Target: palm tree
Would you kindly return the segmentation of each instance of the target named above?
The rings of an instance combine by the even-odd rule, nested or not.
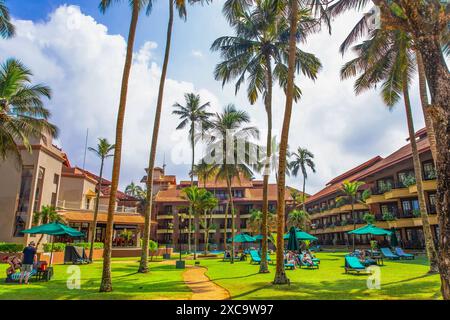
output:
[[[142,194],[143,190],[141,186],[137,185],[132,181],[125,189],[125,194],[138,198],[140,198],[141,194]]]
[[[108,207],[108,213],[105,240],[104,255],[102,277],[100,288],[100,292],[112,292],[111,267],[111,259],[113,228],[113,221],[116,202],[117,190],[119,182],[120,172],[120,166],[122,151],[123,130],[126,108],[129,79],[133,58],[133,52],[137,26],[140,11],[145,7],[148,15],[151,11],[153,0],[130,0],[130,4],[132,11],[128,37],[126,55],[122,78],[120,97],[118,110],[116,127],[115,148],[114,158],[112,172],[111,189]],[[107,0],[101,0],[99,7],[103,14],[117,1]]]
[[[276,272],[273,284],[286,284],[290,282],[285,273],[283,249],[284,251],[284,242],[283,235],[285,231],[285,196],[286,188],[285,184],[286,178],[287,154],[289,133],[293,104],[295,96],[295,73],[298,68],[296,57],[297,57],[297,44],[299,31],[305,28],[309,29],[311,25],[315,23],[315,19],[311,19],[310,10],[306,9],[299,9],[299,3],[296,1],[290,1],[287,10],[289,16],[288,18],[289,30],[288,65],[286,85],[286,102],[280,144],[278,172],[277,193],[277,218],[278,222],[277,235],[277,257]],[[317,64],[315,69],[311,70],[301,69],[304,74],[314,80],[321,66]],[[311,27],[310,31],[314,30]]]
[[[410,141],[412,152],[415,176],[417,187],[419,204],[421,215],[427,253],[430,263],[430,272],[437,272],[438,268],[437,253],[434,245],[433,238],[428,216],[423,187],[422,176],[422,169],[416,141],[414,126],[409,95],[409,87],[416,65],[414,53],[411,48],[412,43],[410,38],[406,33],[399,31],[383,31],[379,30],[372,33],[371,38],[354,48],[358,56],[346,64],[341,71],[341,75],[343,79],[360,74],[359,78],[355,81],[355,92],[358,94],[365,90],[373,88],[380,82],[382,83],[382,97],[384,102],[389,108],[393,108],[401,98],[403,96]]]
[[[185,97],[186,106],[183,106],[178,103],[173,104],[176,110],[172,111],[172,114],[178,115],[181,121],[178,125],[176,129],[179,130],[183,129],[189,125],[189,138],[192,150],[191,172],[193,172],[195,161],[195,157],[196,129],[197,131],[196,124],[200,126],[201,130],[200,134],[203,134],[208,127],[208,118],[214,114],[206,112],[206,109],[211,103],[200,104],[200,96],[193,93],[186,93],[184,97]],[[191,252],[191,233],[188,233],[188,251]],[[192,221],[191,210],[189,210],[189,229],[190,231]],[[191,173],[191,186],[194,186],[194,177]],[[195,258],[195,251],[194,256]]]
[[[251,105],[256,102],[261,93],[264,97],[264,102],[267,119],[266,157],[262,165],[264,169],[263,180],[263,223],[267,225],[268,205],[268,185],[271,168],[276,167],[270,161],[272,157],[272,99],[273,81],[278,80],[281,86],[285,89],[287,72],[286,60],[288,48],[286,40],[288,29],[284,19],[280,19],[281,2],[277,0],[254,1],[256,6],[236,8],[236,2],[232,1],[225,2],[224,11],[235,31],[236,36],[229,36],[221,37],[214,41],[211,50],[220,51],[223,61],[216,66],[215,73],[215,78],[222,81],[223,85],[232,80],[237,79],[235,86],[237,94],[244,81],[248,82],[247,94]],[[297,65],[303,65],[307,68],[314,68],[319,63],[315,56],[297,49]],[[263,254],[260,265],[260,273],[268,273],[267,258]],[[262,251],[267,251],[267,233],[263,227]],[[300,89],[295,87],[295,98],[300,98]]]
[[[166,45],[163,64],[160,79],[158,95],[154,121],[150,151],[148,164],[147,187],[146,201],[145,220],[143,234],[143,244],[139,269],[138,272],[143,273],[148,273],[148,245],[150,238],[150,230],[151,214],[153,202],[153,169],[155,164],[156,154],[162,108],[165,84],[169,60],[171,46],[173,26],[174,16],[174,4],[180,17],[185,20],[187,15],[186,8],[187,2],[192,3],[209,3],[210,0],[169,0],[169,18],[167,28]]]
[[[292,227],[293,226],[297,228],[301,229],[305,231],[308,231],[310,225],[311,219],[309,215],[306,211],[302,210],[295,209],[288,214],[287,224],[288,228]]]
[[[38,225],[42,225],[50,223],[58,222],[63,223],[64,221],[63,217],[57,212],[55,207],[51,206],[43,206],[40,212],[35,212],[33,216],[33,224],[37,226]],[[42,234],[39,239],[37,243],[36,247],[38,247],[42,240],[44,235]]]
[[[15,156],[17,160],[21,163],[21,156],[17,144],[24,145],[27,151],[31,153],[31,148],[30,139],[40,139],[46,133],[56,137],[58,131],[56,127],[48,122],[51,113],[44,106],[43,98],[51,99],[51,91],[49,87],[41,84],[32,84],[32,72],[23,65],[20,61],[13,59],[9,59],[0,66],[0,159],[4,160],[9,156]]]
[[[89,147],[88,149],[93,152],[96,156],[100,158],[101,163],[100,164],[100,169],[99,180],[97,186],[96,199],[94,213],[94,217],[93,222],[90,229],[90,247],[89,260],[92,261],[93,257],[94,244],[97,225],[99,206],[100,195],[101,191],[103,174],[104,162],[107,158],[114,156],[110,153],[114,150],[115,146],[109,143],[106,138],[99,138],[98,144],[96,148]]]
[[[252,233],[257,234],[262,234],[263,232],[263,215],[262,211],[254,209],[250,212],[251,215],[249,219],[249,223],[248,226]],[[268,213],[267,226],[267,230],[268,234],[273,230],[276,228],[276,215],[269,211]]]
[[[226,243],[228,224],[228,211],[231,210],[232,232],[232,254],[231,263],[234,263],[234,247],[235,223],[234,219],[235,213],[232,190],[232,184],[235,178],[240,181],[241,176],[249,180],[253,175],[250,166],[250,157],[248,151],[251,147],[255,147],[246,139],[259,137],[259,132],[257,128],[252,126],[244,126],[251,121],[248,112],[237,110],[235,106],[230,104],[226,106],[221,114],[217,114],[212,118],[211,123],[212,138],[208,147],[207,154],[221,158],[215,162],[216,180],[221,180],[226,181],[228,196],[227,206],[225,214],[224,246],[226,249]],[[238,143],[245,141],[245,155],[238,154]]]
[[[338,203],[342,203],[346,202],[351,204],[351,214],[353,222],[353,230],[357,229],[356,228],[356,219],[354,215],[354,206],[357,200],[357,196],[359,191],[359,188],[365,184],[364,182],[360,181],[352,181],[345,180],[342,184],[340,188],[340,190],[343,194],[343,196],[338,197],[337,200]],[[355,240],[353,236],[353,252],[355,249]]]
[[[308,178],[307,171],[308,166],[314,174],[316,171],[315,169],[314,156],[312,152],[305,148],[298,147],[297,152],[290,155],[295,158],[289,164],[293,176],[297,177],[300,170],[303,177],[303,185],[302,194],[303,192],[302,210],[306,212],[305,195],[305,191],[306,179]]]
[[[15,29],[14,25],[10,22],[10,17],[9,10],[5,3],[5,0],[0,0],[0,35],[5,39],[12,38],[15,34]]]
[[[203,158],[199,163],[193,166],[193,169],[190,174],[192,176],[197,176],[198,178],[199,183],[201,179],[202,183],[203,181],[203,188],[206,189],[206,184],[208,180],[216,176],[216,169],[217,169],[215,165],[207,163],[206,163]]]

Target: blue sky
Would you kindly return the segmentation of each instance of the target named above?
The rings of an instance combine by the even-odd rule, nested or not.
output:
[[[74,165],[82,166],[84,139],[87,127],[90,131],[89,146],[95,145],[97,137],[105,137],[113,141],[119,88],[130,15],[127,0],[117,5],[104,15],[98,11],[98,0],[35,0],[31,1],[7,0],[18,30],[18,36],[11,40],[0,40],[0,59],[16,56],[34,71],[36,81],[47,83],[53,88],[54,98],[47,104],[53,115],[52,120],[62,129],[57,143],[67,152]],[[313,82],[301,76],[296,79],[303,92],[303,98],[294,108],[290,137],[291,148],[306,147],[315,154],[318,173],[310,176],[307,191],[312,193],[319,190],[336,175],[377,155],[385,156],[406,143],[407,130],[403,107],[401,102],[391,113],[383,106],[377,92],[368,92],[357,97],[353,94],[352,81],[340,82],[339,69],[351,56],[341,57],[338,52],[339,45],[354,24],[361,17],[361,12],[351,12],[333,21],[333,32],[331,36],[325,31],[311,37],[303,49],[317,55],[322,60],[323,68],[317,81]],[[226,104],[233,103],[249,112],[255,125],[265,128],[265,115],[261,100],[253,107],[246,101],[245,89],[235,96],[233,85],[223,86],[213,78],[213,70],[220,57],[209,50],[211,44],[218,36],[231,35],[232,31],[221,14],[222,1],[215,1],[211,6],[189,6],[187,22],[176,19],[164,103],[164,112],[157,158],[159,166],[165,156],[169,173],[186,179],[189,166],[179,161],[190,156],[185,132],[175,132],[177,119],[170,114],[174,102],[183,102],[183,93],[192,91],[201,94],[202,100],[211,102],[213,111],[218,111]],[[138,27],[127,112],[121,182],[122,187],[131,181],[139,181],[147,162],[157,89],[165,41],[168,10],[166,1],[157,1],[150,17],[141,15]],[[277,87],[274,93],[274,135],[279,135],[283,113],[284,95]],[[423,118],[417,95],[417,83],[413,84],[411,92],[417,130],[423,127]],[[98,160],[89,153],[86,167],[94,172],[98,171]],[[300,187],[300,178],[292,177],[287,180],[290,185]]]

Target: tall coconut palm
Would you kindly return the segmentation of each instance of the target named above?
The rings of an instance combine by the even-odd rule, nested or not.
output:
[[[155,114],[149,158],[148,164],[147,187],[145,219],[143,234],[143,243],[140,263],[138,272],[143,273],[148,273],[148,245],[150,238],[150,230],[151,214],[153,203],[153,178],[156,155],[162,109],[165,84],[170,54],[174,17],[174,9],[177,9],[180,18],[186,20],[187,13],[186,8],[188,3],[209,3],[211,0],[169,0],[169,15],[166,38],[166,45],[163,64],[161,73]]]
[[[307,231],[308,231],[310,224],[311,220],[310,216],[306,211],[302,210],[294,209],[288,214],[287,225],[289,228],[293,226],[294,227]]]
[[[51,113],[44,106],[44,98],[51,99],[51,91],[49,87],[41,84],[32,84],[32,72],[28,69],[19,61],[15,59],[7,59],[0,67],[0,160],[4,160],[10,156],[14,156],[21,164],[21,156],[17,144],[23,145],[31,154],[31,148],[30,139],[38,139],[42,137],[46,134],[57,136],[58,131],[56,127],[48,122]]]
[[[340,190],[343,195],[338,197],[337,200],[338,203],[342,203],[346,202],[351,204],[351,214],[353,222],[353,230],[357,229],[356,228],[356,219],[354,215],[354,206],[357,200],[357,197],[360,187],[364,185],[365,183],[361,181],[351,181],[345,180],[342,184],[340,188]],[[353,236],[353,252],[355,249],[355,240]]]
[[[201,224],[204,230],[204,241],[205,245],[204,250],[204,255],[206,256],[208,252],[209,242],[209,234],[210,230],[214,230],[216,227],[213,223],[213,210],[218,206],[219,202],[217,198],[215,197],[213,193],[209,192],[208,191],[208,195],[203,199],[202,204],[202,208],[204,216],[203,218],[204,218]],[[209,214],[209,220],[208,217],[208,212]]]
[[[257,128],[252,126],[244,126],[250,122],[250,118],[247,112],[238,110],[234,105],[227,105],[221,114],[217,113],[211,120],[211,133],[212,137],[208,146],[207,154],[219,158],[215,163],[216,177],[216,181],[221,180],[226,182],[228,195],[227,206],[225,216],[224,246],[226,247],[226,243],[228,224],[228,211],[231,210],[232,232],[232,254],[231,263],[234,263],[234,246],[235,224],[235,211],[232,190],[232,184],[235,180],[240,181],[241,176],[249,180],[253,175],[250,160],[249,150],[253,147],[247,139],[255,138],[259,138],[259,132]],[[239,154],[239,149],[238,144],[242,143],[245,140],[245,150],[241,150],[246,154]]]
[[[5,0],[0,0],[0,35],[5,39],[12,38],[15,34],[15,28],[11,21],[9,10],[5,3]]]
[[[262,234],[263,232],[263,215],[262,211],[253,209],[250,213],[251,215],[249,219],[249,221],[248,226],[252,233],[257,234]],[[266,226],[267,224],[267,230],[268,234],[276,228],[276,218],[275,214],[269,211],[268,213]]]
[[[93,221],[91,225],[90,232],[90,245],[89,260],[92,261],[93,257],[94,244],[97,225],[99,206],[100,195],[101,191],[103,175],[104,163],[106,159],[112,157],[113,155],[112,153],[115,147],[112,143],[111,145],[106,138],[98,138],[98,144],[96,148],[88,147],[89,151],[93,152],[100,160],[100,167],[99,180],[97,186],[96,194],[96,198]]]
[[[314,156],[312,152],[305,148],[298,147],[297,152],[292,153],[291,155],[294,159],[289,164],[290,169],[293,176],[297,177],[300,170],[303,177],[303,187],[302,191],[303,197],[302,206],[302,210],[306,213],[305,194],[306,180],[308,177],[307,170],[308,166],[314,174],[316,171],[315,169]]]
[[[206,185],[208,180],[216,176],[216,171],[217,169],[215,165],[207,163],[206,163],[203,158],[198,164],[194,165],[193,169],[190,174],[192,176],[197,176],[198,178],[199,184],[202,180],[203,188],[206,189]]]
[[[208,128],[208,118],[214,114],[205,111],[210,104],[210,103],[201,104],[200,95],[192,93],[185,93],[185,107],[178,103],[173,104],[175,109],[172,114],[178,115],[181,121],[178,125],[176,129],[181,130],[189,126],[189,139],[192,151],[191,164],[191,172],[193,172],[195,161],[195,152],[196,134],[202,135]],[[191,234],[189,231],[188,236],[188,252],[191,252]],[[189,230],[191,230],[192,219],[191,208],[189,211]],[[191,173],[191,186],[194,186],[194,177]],[[194,260],[197,254],[194,251]],[[202,132],[196,132],[196,130],[201,130]],[[195,229],[195,233],[199,232]]]
[[[151,12],[153,0],[131,0],[129,3],[132,9],[128,37],[125,61],[122,78],[120,95],[116,126],[115,147],[113,166],[112,171],[111,188],[108,207],[108,213],[105,240],[104,255],[102,277],[100,288],[100,292],[109,292],[113,290],[111,276],[111,258],[113,230],[113,221],[116,202],[117,191],[120,175],[120,167],[122,152],[123,131],[126,108],[129,79],[133,58],[133,52],[137,26],[140,12],[145,7],[148,15]],[[112,6],[112,4],[119,1],[107,0],[101,0],[99,7],[101,12],[104,13]]]
[[[437,255],[428,216],[423,187],[422,176],[422,168],[416,142],[415,132],[409,95],[409,90],[412,74],[414,73],[416,64],[414,54],[411,48],[411,39],[406,33],[399,31],[385,31],[379,30],[372,33],[371,38],[354,48],[358,56],[346,64],[341,71],[342,78],[347,78],[353,76],[360,75],[355,84],[355,91],[357,94],[369,89],[374,88],[378,83],[382,82],[382,97],[384,102],[389,108],[393,108],[403,96],[405,108],[406,118],[412,152],[415,176],[417,187],[419,204],[421,215],[427,252],[430,263],[430,272],[437,272],[438,268],[437,261]]]
[[[129,185],[126,186],[125,190],[125,194],[138,198],[142,195],[143,190],[141,186],[137,185],[132,181]]]
[[[237,93],[244,82],[248,81],[247,93],[250,103],[254,104],[260,95],[264,95],[264,102],[267,119],[266,157],[263,165],[264,169],[263,180],[263,223],[267,225],[268,203],[268,190],[269,176],[274,164],[270,162],[272,155],[272,99],[273,81],[277,80],[285,90],[287,71],[286,60],[288,45],[286,39],[289,30],[286,22],[280,14],[283,7],[283,2],[278,0],[255,1],[255,6],[236,8],[236,2],[226,1],[224,11],[234,29],[236,36],[219,37],[210,48],[215,51],[220,51],[223,61],[216,66],[215,73],[215,78],[222,81],[223,85],[228,82],[237,79],[235,86]],[[315,56],[297,49],[297,65],[303,65],[307,68],[314,68],[319,63]],[[268,273],[267,258],[263,254],[260,265],[260,273]],[[262,251],[267,251],[267,233],[263,229]],[[295,99],[299,98],[300,94],[299,88],[295,87]]]

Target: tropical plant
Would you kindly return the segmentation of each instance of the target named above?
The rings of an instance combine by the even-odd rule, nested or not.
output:
[[[386,221],[392,221],[396,220],[396,216],[392,213],[390,212],[386,212],[382,214],[382,219]]]
[[[257,147],[250,142],[249,139],[259,137],[259,132],[257,128],[252,126],[244,126],[251,121],[248,112],[237,110],[235,106],[230,104],[224,108],[222,113],[216,113],[211,120],[211,137],[208,142],[207,157],[217,158],[217,161],[205,161],[208,163],[214,163],[216,175],[216,181],[221,180],[226,182],[228,195],[225,217],[224,248],[226,248],[228,213],[231,209],[232,233],[232,254],[231,263],[234,263],[234,237],[235,231],[234,216],[235,212],[232,191],[232,184],[234,180],[240,181],[241,176],[249,180],[253,175],[251,168],[251,157],[248,151]],[[238,154],[241,148],[237,146],[244,141],[244,154]]]
[[[125,194],[130,196],[138,198],[142,195],[143,191],[142,187],[136,184],[132,181],[129,185],[126,186],[125,190]]]
[[[195,158],[195,146],[197,134],[203,135],[209,126],[208,118],[214,114],[205,111],[209,105],[210,107],[210,103],[201,104],[200,96],[193,93],[185,93],[185,107],[178,103],[173,104],[175,109],[172,114],[178,115],[181,121],[178,125],[176,129],[181,130],[189,126],[189,140],[192,149],[191,168],[191,172],[194,172]],[[191,235],[189,232],[188,237],[188,251],[191,252]],[[191,173],[191,186],[194,186],[194,175]],[[189,225],[191,224],[192,218],[190,209],[189,212]],[[197,130],[201,130],[201,132],[196,132]]]
[[[28,69],[19,61],[15,59],[7,59],[0,67],[0,159],[4,160],[9,156],[13,155],[20,164],[21,162],[21,155],[18,147],[18,143],[24,146],[28,152],[32,152],[30,139],[36,139],[43,138],[46,133],[56,137],[58,132],[56,127],[48,122],[51,113],[44,106],[43,98],[51,99],[51,91],[49,87],[41,84],[32,84],[32,72]]]
[[[375,216],[374,215],[370,213],[366,213],[363,217],[363,220],[368,224],[373,224],[376,220]]]
[[[216,169],[217,169],[215,165],[207,163],[206,163],[203,158],[198,164],[194,165],[193,169],[190,173],[191,176],[197,176],[200,185],[200,180],[203,184],[203,188],[207,189],[206,188],[206,185],[208,180],[215,177],[216,175]]]
[[[94,212],[93,222],[90,229],[90,241],[91,245],[89,253],[89,260],[92,261],[93,259],[93,254],[95,238],[97,227],[98,216],[100,195],[101,191],[103,175],[104,163],[106,159],[112,157],[113,155],[112,153],[115,147],[115,146],[109,143],[107,139],[103,138],[99,138],[98,141],[99,141],[96,148],[89,147],[89,151],[93,152],[96,156],[100,158],[100,167],[99,180],[97,184],[96,197]]]
[[[2,38],[7,39],[13,37],[15,34],[15,28],[11,21],[9,10],[5,3],[5,0],[0,0],[0,34]]]
[[[342,184],[340,188],[341,193],[343,193],[343,195],[337,198],[337,202],[346,201],[346,202],[351,204],[351,214],[353,221],[353,228],[355,231],[356,227],[356,218],[354,215],[354,207],[360,187],[364,185],[365,183],[361,181],[353,181],[345,180]],[[353,251],[355,248],[355,240],[353,236]]]
[[[187,14],[186,8],[188,3],[192,4],[195,3],[209,3],[211,0],[169,0],[169,17],[167,27],[166,44],[162,69],[160,78],[157,102],[155,113],[150,151],[148,163],[147,188],[146,201],[145,220],[143,234],[144,244],[142,249],[140,265],[139,266],[138,272],[143,273],[148,273],[148,241],[150,238],[150,230],[153,194],[153,178],[157,147],[162,109],[165,84],[169,60],[172,38],[174,15],[174,9],[178,10],[179,17],[186,20]]]
[[[293,209],[288,215],[287,224],[288,228],[293,227],[295,227],[301,229],[305,231],[308,231],[310,227],[311,221],[310,215],[307,212],[303,210]]]
[[[120,176],[120,167],[122,152],[123,131],[126,108],[129,79],[133,58],[133,53],[139,14],[142,9],[146,8],[146,13],[150,14],[153,2],[152,0],[132,0],[128,2],[132,9],[125,61],[122,78],[120,95],[116,126],[115,147],[114,158],[112,170],[111,189],[109,200],[105,241],[104,257],[103,262],[102,278],[100,288],[100,292],[109,292],[113,290],[112,286],[111,271],[111,259],[113,231],[114,215],[118,185]],[[120,1],[105,0],[101,0],[99,7],[101,12],[104,13],[115,3]]]
[[[412,42],[409,35],[401,31],[391,31],[377,30],[371,33],[370,39],[354,47],[357,57],[346,64],[343,68],[341,73],[343,78],[359,75],[355,83],[355,92],[358,94],[366,90],[374,88],[378,83],[382,83],[382,94],[383,102],[391,109],[403,98],[405,107],[406,117],[413,160],[415,178],[417,187],[420,210],[421,210],[424,235],[428,258],[430,262],[430,272],[437,272],[438,268],[437,253],[434,245],[432,231],[429,222],[423,187],[422,176],[422,168],[416,140],[409,93],[409,88],[412,76],[415,70],[415,57],[412,48]]]
[[[298,147],[297,152],[291,153],[291,155],[294,159],[289,163],[289,167],[293,176],[297,177],[300,170],[303,177],[303,185],[302,194],[305,195],[306,180],[308,177],[307,170],[308,166],[314,174],[316,172],[315,168],[315,164],[313,160],[314,156],[312,152],[305,148]],[[302,204],[302,210],[306,213],[306,208],[305,199],[303,199]]]
[[[263,234],[263,215],[262,211],[256,209],[252,209],[250,212],[250,216],[248,224],[248,226],[252,233],[257,234]],[[276,228],[276,218],[275,214],[269,211],[268,213],[267,222],[267,232],[269,236],[270,232],[275,230]]]
[[[150,254],[150,260],[153,261],[153,257],[157,254],[158,250],[158,243],[156,241],[150,240],[149,239],[149,244],[148,246]]]
[[[33,215],[33,225],[40,225],[57,222],[62,223],[64,222],[64,218],[57,212],[55,207],[53,206],[43,206],[40,212],[35,212]],[[37,243],[37,248],[41,242],[44,236],[44,234],[42,234],[39,239]]]

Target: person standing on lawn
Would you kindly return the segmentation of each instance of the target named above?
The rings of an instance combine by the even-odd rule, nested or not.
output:
[[[31,241],[27,247],[23,249],[23,258],[19,283],[21,285],[25,277],[25,284],[28,284],[28,281],[31,273],[35,264],[36,264],[37,260],[36,250],[34,241]]]

